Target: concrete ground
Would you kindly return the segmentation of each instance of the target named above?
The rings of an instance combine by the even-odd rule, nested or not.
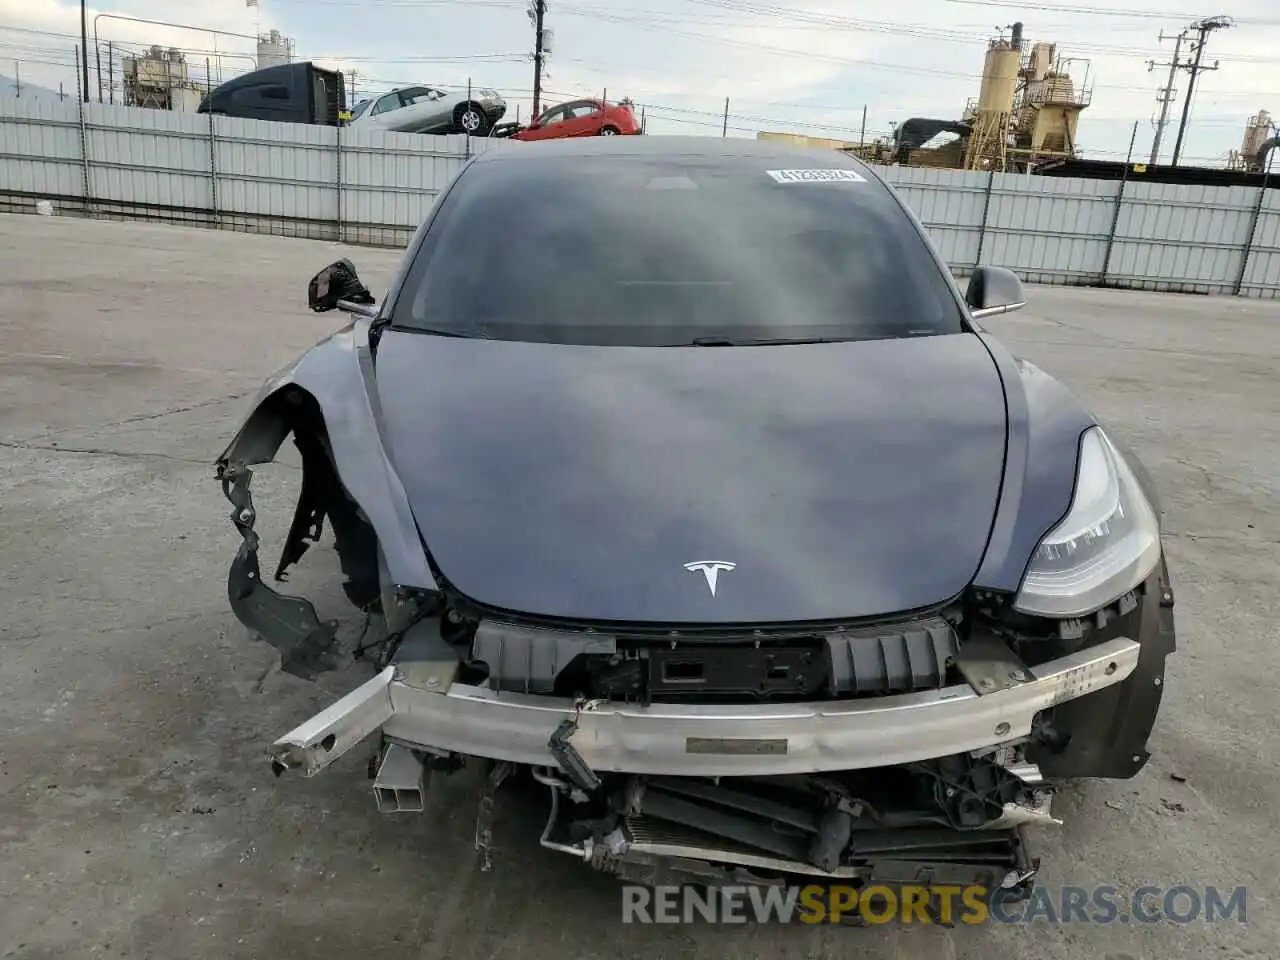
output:
[[[376,814],[358,750],[316,780],[270,777],[264,746],[367,674],[362,666],[324,680],[320,688],[278,673],[271,647],[249,643],[228,609],[223,578],[237,541],[210,467],[262,378],[341,322],[305,310],[305,283],[317,268],[347,252],[375,291],[385,287],[398,255],[301,241],[148,225],[0,217],[0,956],[209,958],[377,956],[381,958],[826,957],[1236,958],[1273,956],[1280,932],[1275,906],[1280,745],[1274,690],[1280,655],[1274,628],[1280,534],[1280,303],[1041,287],[1028,310],[990,325],[1020,352],[1077,387],[1144,459],[1165,495],[1180,635],[1149,765],[1133,782],[1085,784],[1057,805],[1067,825],[1043,835],[1044,884],[1248,887],[1248,924],[821,928],[621,927],[617,887],[535,841],[540,813],[501,808],[494,872],[480,873],[472,848],[475,785],[466,771],[434,793],[427,816],[398,820]],[[272,565],[291,512],[299,473],[292,460],[262,471],[256,485]],[[296,568],[292,588],[318,598],[322,615],[341,611],[328,542]]]

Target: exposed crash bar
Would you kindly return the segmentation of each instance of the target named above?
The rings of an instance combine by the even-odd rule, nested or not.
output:
[[[501,692],[455,683],[444,692],[414,685],[394,665],[275,743],[272,752],[276,762],[314,774],[379,726],[394,740],[408,745],[537,766],[556,766],[548,742],[567,715],[578,719],[572,744],[593,771],[698,776],[781,775],[899,765],[998,745],[1028,737],[1037,712],[1123,681],[1136,667],[1141,646],[1128,638],[1118,638],[1030,669],[1030,680],[982,696],[965,684],[927,692],[871,699],[772,705],[597,704],[581,711],[569,700]]]
[[[301,769],[306,776],[311,776],[323,769],[356,744],[380,728],[394,714],[390,691],[396,669],[389,665],[382,672],[343,697],[274,744],[271,753],[274,771],[278,774],[287,769]]]

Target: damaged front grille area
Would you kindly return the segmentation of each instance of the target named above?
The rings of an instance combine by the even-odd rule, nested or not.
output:
[[[491,689],[509,692],[604,699],[645,704],[669,702],[799,702],[933,690],[946,686],[959,652],[960,640],[954,625],[938,615],[887,625],[817,632],[745,631],[712,635],[671,633],[665,636],[559,630],[481,619],[472,642],[472,664],[484,664]]]
[[[1027,853],[1021,827],[1029,822],[1051,823],[1048,792],[988,758],[964,755],[906,766],[820,776],[751,778],[609,777],[598,790],[584,792],[552,770],[534,770],[534,778],[551,789],[551,811],[542,839],[542,846],[577,856],[601,870],[639,882],[668,881],[683,871],[686,882],[735,882],[747,870],[757,879],[819,877],[897,883],[976,884],[990,889],[1019,887],[1034,874],[1036,866]]]

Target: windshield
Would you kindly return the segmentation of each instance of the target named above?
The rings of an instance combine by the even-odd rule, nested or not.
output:
[[[371,100],[364,100],[357,104],[352,111],[351,118],[353,120],[359,117],[367,111],[373,101]]]
[[[962,331],[962,315],[948,278],[895,198],[875,180],[824,182],[771,175],[770,168],[786,165],[758,157],[561,156],[546,159],[478,163],[469,169],[446,198],[409,270],[392,322],[399,326],[472,336],[542,342],[646,346],[922,336]],[[841,157],[830,164],[854,171]]]

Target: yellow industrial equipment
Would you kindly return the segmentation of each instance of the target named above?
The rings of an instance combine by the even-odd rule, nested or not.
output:
[[[1014,147],[1017,154],[1034,159],[1049,157],[1069,157],[1075,154],[1076,135],[1080,113],[1090,104],[1087,66],[1082,87],[1078,92],[1066,67],[1074,61],[1058,58],[1055,43],[1035,43],[1020,73],[1022,84],[1015,106]]]
[[[1231,151],[1227,168],[1252,173],[1260,172],[1267,152],[1263,149],[1274,145],[1269,143],[1275,124],[1270,113],[1265,110],[1260,110],[1247,121],[1240,151]]]
[[[1010,38],[991,40],[986,54],[979,98],[966,109],[966,118],[972,127],[964,157],[964,168],[1003,171],[1007,164],[1008,140],[1021,66],[1022,23],[1014,23]]]

